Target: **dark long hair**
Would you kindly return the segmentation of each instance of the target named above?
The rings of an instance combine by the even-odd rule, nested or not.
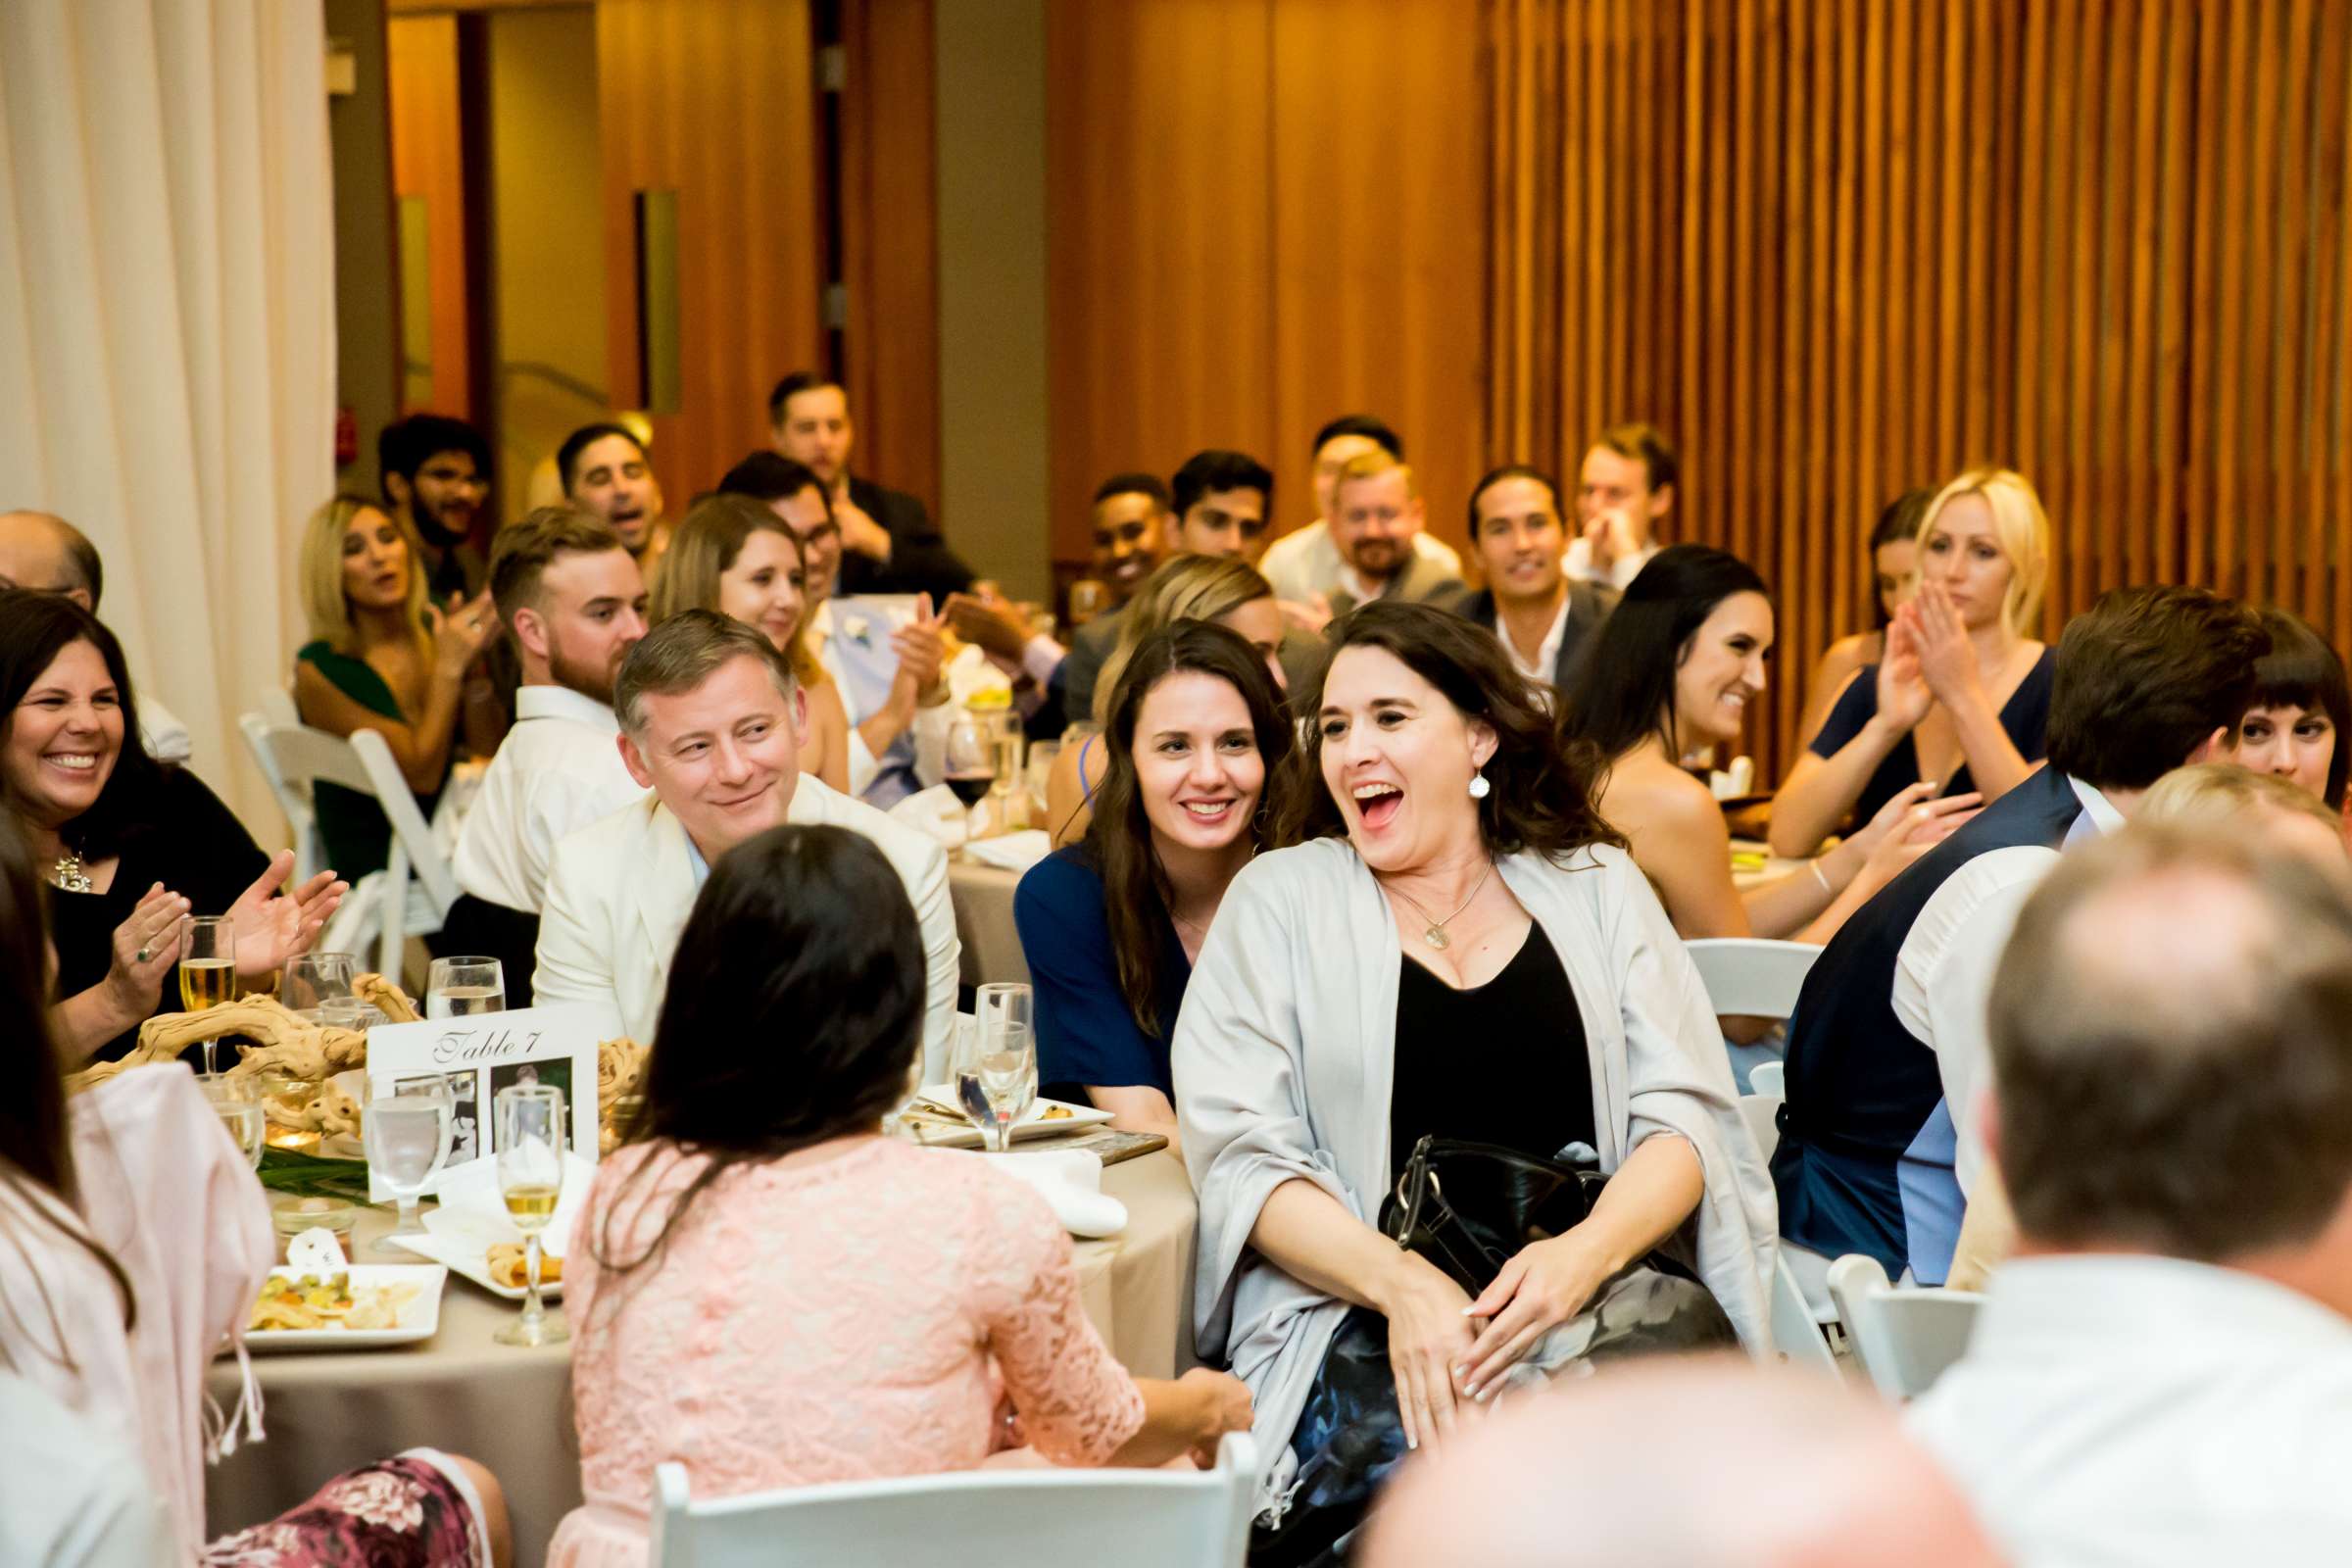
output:
[[[921,1040],[927,977],[917,920],[900,877],[871,840],[838,827],[786,825],[768,830],[730,851],[711,870],[678,942],[646,1070],[642,1108],[621,1133],[628,1144],[662,1140],[710,1161],[672,1203],[659,1235],[634,1258],[614,1258],[612,1233],[624,1197],[657,1163],[647,1159],[616,1194],[593,1242],[599,1264],[620,1274],[656,1258],[694,1201],[732,1166],[766,1162],[844,1135],[872,1129],[902,1096]]]
[[[2323,797],[2328,806],[2341,809],[2345,801],[2348,764],[2352,764],[2352,695],[2348,695],[2345,663],[2334,649],[2301,617],[2286,610],[2274,608],[2262,611],[2262,620],[2271,637],[2271,651],[2255,662],[2256,692],[2249,708],[2288,706],[2325,710],[2334,728],[2335,741]]]
[[[23,1205],[90,1252],[115,1280],[126,1332],[135,1322],[135,1300],[128,1279],[113,1254],[84,1230],[58,1217],[56,1204],[76,1209],[78,1198],[60,1057],[48,1030],[46,1001],[50,987],[44,906],[29,852],[12,817],[0,812],[0,1182],[30,1190]],[[20,1253],[4,1267],[12,1274],[40,1278],[27,1264],[5,1210],[0,1210],[0,1240]],[[63,1308],[76,1314],[89,1310],[89,1302],[48,1302],[54,1324]]]
[[[1563,699],[1564,724],[1569,737],[1591,744],[1610,763],[1652,736],[1663,740],[1671,757],[1675,747],[1677,674],[1692,638],[1720,603],[1738,593],[1768,594],[1761,575],[1739,558],[1710,547],[1680,543],[1660,551],[1629,584],[1619,605],[1581,647]]]
[[[1290,764],[1296,736],[1262,656],[1238,634],[1210,620],[1182,620],[1152,632],[1137,645],[1111,692],[1105,740],[1106,772],[1095,795],[1084,845],[1104,886],[1106,914],[1122,994],[1147,1036],[1157,1036],[1156,997],[1161,977],[1160,915],[1172,906],[1172,890],[1153,847],[1132,754],[1144,699],[1163,680],[1182,671],[1201,673],[1227,682],[1242,696],[1265,769],[1265,782],[1249,832],[1256,850],[1277,847],[1271,826],[1282,813],[1276,805],[1297,786]]]
[[[1876,588],[1877,551],[1892,543],[1916,543],[1918,531],[1936,492],[1925,489],[1914,489],[1902,493],[1885,507],[1879,515],[1868,542],[1873,612],[1875,628],[1883,633],[1892,621]]]
[[[1486,628],[1432,605],[1384,601],[1371,601],[1344,616],[1329,630],[1330,657],[1314,687],[1298,705],[1308,720],[1296,764],[1301,780],[1286,801],[1290,820],[1280,825],[1285,843],[1344,834],[1345,820],[1322,776],[1322,694],[1330,669],[1349,647],[1384,649],[1433,686],[1467,719],[1484,721],[1495,731],[1497,748],[1483,771],[1491,790],[1476,806],[1483,838],[1493,852],[1507,855],[1530,849],[1557,861],[1595,842],[1623,846],[1623,838],[1599,816],[1594,801],[1606,758],[1565,734],[1532,685],[1512,667],[1498,639]]]
[[[123,732],[108,778],[92,808],[68,824],[63,835],[71,847],[88,858],[100,858],[119,851],[124,829],[141,823],[161,771],[142,746],[135,699],[120,643],[103,623],[69,598],[26,590],[0,591],[0,743],[5,741],[24,697],[64,649],[77,641],[87,641],[99,652],[119,695]],[[21,804],[11,800],[10,808],[21,810]]]

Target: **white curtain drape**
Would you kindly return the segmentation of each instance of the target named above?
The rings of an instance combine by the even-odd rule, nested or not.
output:
[[[334,352],[332,225],[322,12],[315,0],[0,0],[0,507],[44,509],[69,518],[97,542],[105,564],[101,615],[124,642],[135,687],[158,695],[190,728],[196,771],[238,810],[265,845],[282,841],[281,820],[234,727],[267,683],[284,683],[300,631],[293,578],[301,520],[333,490]]]

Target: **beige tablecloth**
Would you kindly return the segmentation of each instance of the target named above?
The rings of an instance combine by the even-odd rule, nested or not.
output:
[[[950,886],[961,950],[961,982],[967,986],[994,983],[1028,983],[1031,978],[1013,918],[1013,895],[1021,873],[956,858],[950,862]]]
[[[559,1518],[580,1501],[577,1445],[572,1422],[568,1347],[523,1349],[497,1345],[491,1337],[518,1308],[453,1275],[443,1294],[440,1327],[434,1339],[418,1346],[364,1352],[261,1354],[253,1357],[266,1402],[267,1442],[241,1449],[208,1473],[209,1527],[216,1536],[294,1508],[331,1476],[410,1446],[433,1446],[479,1460],[500,1477],[514,1517],[517,1564],[537,1568]],[[1103,1187],[1129,1206],[1130,1224],[1120,1238],[1073,1244],[1086,1310],[1119,1359],[1138,1375],[1165,1378],[1193,1363],[1189,1291],[1196,1224],[1195,1202],[1180,1160],[1164,1152],[1107,1168]],[[222,1361],[213,1367],[209,1391],[226,1407],[236,1393],[235,1363]],[[368,1242],[391,1224],[388,1212],[368,1211],[362,1221],[363,1261]]]

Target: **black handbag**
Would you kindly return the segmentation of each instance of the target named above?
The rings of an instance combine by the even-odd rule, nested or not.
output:
[[[1344,1316],[1319,1369],[1290,1445],[1298,1459],[1297,1482],[1279,1524],[1254,1526],[1248,1559],[1252,1568],[1317,1568],[1345,1562],[1375,1493],[1405,1452],[1383,1315],[1368,1307],[1353,1307]],[[1561,1235],[1585,1218],[1608,1179],[1598,1170],[1499,1146],[1426,1136],[1415,1145],[1378,1217],[1381,1232],[1441,1269],[1475,1298],[1525,1246]],[[1737,1344],[1737,1335],[1718,1302],[1680,1263],[1655,1251],[1602,1284],[1578,1320],[1590,1319],[1590,1339],[1578,1359],[1587,1362]]]

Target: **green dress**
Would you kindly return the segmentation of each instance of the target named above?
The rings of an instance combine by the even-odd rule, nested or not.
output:
[[[390,823],[372,797],[321,781],[314,790],[317,817],[331,867],[340,878],[351,881],[387,866],[392,836]],[[372,711],[404,724],[410,721],[380,674],[362,659],[338,652],[322,639],[306,645],[297,654],[298,662],[310,662],[339,692]],[[438,781],[432,793],[416,798],[420,813],[430,819],[441,788]],[[441,781],[448,776],[445,762]]]

